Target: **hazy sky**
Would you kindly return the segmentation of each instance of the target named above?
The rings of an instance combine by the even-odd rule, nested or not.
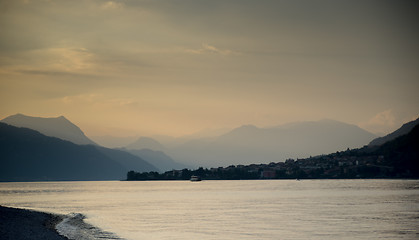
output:
[[[75,1],[0,0],[0,118],[19,113],[33,116],[52,117],[63,115],[79,126],[89,135],[138,135],[163,134],[179,136],[206,129],[236,127],[246,123],[260,126],[271,126],[294,121],[316,120],[328,118],[358,125],[372,132],[388,133],[403,123],[419,116],[419,40],[418,1],[353,0],[339,1],[292,0],[288,1],[171,0],[101,1],[97,0]]]

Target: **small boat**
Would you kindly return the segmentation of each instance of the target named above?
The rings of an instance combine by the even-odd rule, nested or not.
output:
[[[201,181],[201,177],[194,175],[192,177],[191,175],[190,181],[194,182],[199,181]]]

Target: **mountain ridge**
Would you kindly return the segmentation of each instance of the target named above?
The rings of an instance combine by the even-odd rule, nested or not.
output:
[[[377,136],[354,125],[332,120],[321,120],[317,121],[300,122],[279,126],[264,128],[260,128],[253,125],[244,125],[236,128],[225,134],[213,139],[198,139],[189,141],[175,148],[169,150],[167,153],[177,161],[187,164],[194,164],[194,166],[200,166],[211,167],[223,165],[248,164],[253,163],[266,163],[284,160],[288,158],[300,158],[322,154],[326,152],[333,152],[345,150],[348,148],[357,148],[367,144]]]
[[[134,150],[149,149],[157,151],[164,151],[166,147],[156,140],[150,137],[140,137],[135,141],[130,144],[128,144],[125,148]]]
[[[390,133],[385,136],[376,138],[369,143],[368,146],[380,146],[384,144],[389,141],[393,140],[401,136],[408,134],[413,128],[419,124],[419,117],[418,119],[408,122],[404,124],[399,128],[391,133]]]
[[[55,137],[72,142],[76,144],[83,145],[98,145],[87,137],[79,127],[73,123],[63,116],[55,117],[50,117],[46,118],[42,117],[35,117],[24,115],[19,113],[19,114],[12,115],[5,118],[0,121],[7,124],[18,127],[23,127],[35,130],[47,136]]]
[[[0,123],[0,155],[2,156],[0,160],[0,181],[40,181],[63,180],[119,180],[124,179],[126,172],[135,168],[139,171],[156,171],[156,168],[142,159],[128,153],[122,153],[109,149],[105,149],[92,145],[78,145],[71,142],[54,137],[47,136],[37,131],[28,128],[11,126],[5,123]]]
[[[169,156],[162,151],[157,151],[150,149],[145,148],[141,149],[121,149],[144,159],[155,166],[156,167],[162,172],[163,172],[175,169],[181,169],[188,168],[186,165],[179,163],[175,161]]]

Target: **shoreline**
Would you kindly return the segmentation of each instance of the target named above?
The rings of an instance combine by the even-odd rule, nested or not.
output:
[[[8,207],[0,205],[0,235],[2,239],[11,239],[15,240],[32,239],[57,240],[67,240],[69,239],[59,234],[56,229],[56,225],[65,218],[61,215],[18,208]]]

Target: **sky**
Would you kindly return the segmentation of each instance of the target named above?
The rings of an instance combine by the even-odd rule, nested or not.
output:
[[[403,123],[419,117],[419,9],[417,1],[355,0],[348,1],[332,0],[249,1],[245,0],[131,0],[112,1],[90,0],[83,1],[51,0],[0,0],[0,119],[18,113],[32,116],[51,117],[64,116],[77,125],[89,136],[110,135],[114,136],[151,135],[156,134],[178,136],[216,129],[233,128],[245,124],[252,124],[262,127],[274,126],[290,122],[332,119],[356,125],[377,134],[385,134],[398,128]]]

